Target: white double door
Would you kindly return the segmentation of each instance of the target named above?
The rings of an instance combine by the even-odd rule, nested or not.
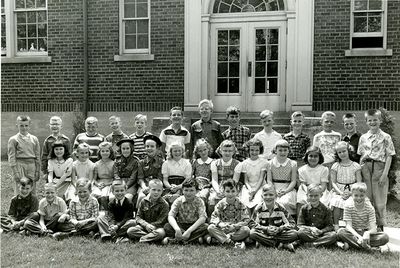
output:
[[[210,95],[214,103],[214,111],[225,111],[228,106],[233,105],[239,107],[241,111],[258,112],[267,109],[274,111],[285,111],[286,83],[286,21],[264,21],[262,22],[245,22],[211,23],[211,42],[208,86]]]

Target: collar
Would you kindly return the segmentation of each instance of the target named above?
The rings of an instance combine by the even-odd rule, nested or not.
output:
[[[262,203],[262,208],[265,212],[265,210],[269,210],[264,201]],[[274,203],[273,211],[279,208],[279,207],[276,201]]]
[[[182,203],[184,203],[189,202],[183,194],[182,197]],[[193,203],[196,199],[196,196],[195,196],[192,201]]]
[[[86,131],[85,134],[87,137],[93,137],[98,136],[98,133],[96,133],[92,135],[89,135]]]
[[[29,193],[28,195],[24,197],[19,194],[17,195],[17,199],[21,200],[24,199],[28,199],[31,195],[33,193]]]
[[[57,196],[55,196],[55,198],[51,204],[53,205],[54,204],[59,205],[59,197]],[[46,198],[44,198],[44,206],[50,205],[50,204]]]
[[[205,164],[209,164],[214,160],[209,157],[208,158],[206,161],[204,161],[200,158],[199,158],[196,160],[198,164],[202,165]]]
[[[369,129],[368,132],[366,133],[368,136],[368,138],[372,137],[372,136],[381,134],[382,130],[381,129],[377,129],[379,130],[375,133],[372,133]]]
[[[207,121],[204,121],[203,118],[200,118],[201,123],[207,123],[211,124],[212,122],[212,118],[210,117],[211,118]]]
[[[288,158],[286,159],[284,163],[282,163],[278,162],[277,158],[275,156],[271,161],[274,166],[278,167],[282,167],[286,166],[290,159]]]
[[[144,199],[145,200],[151,203],[152,201],[150,197],[150,194],[149,194],[145,196]],[[161,195],[159,198],[153,201],[155,203],[159,203],[161,199]]]
[[[307,209],[310,210],[314,208],[315,209],[319,209],[321,206],[321,202],[319,201],[318,205],[315,207],[314,207],[309,203],[307,203]]]
[[[120,203],[121,204],[123,204],[125,200],[125,198],[124,196],[122,200],[119,200],[115,198],[115,200],[116,204]],[[121,201],[122,201],[123,202],[121,202]]]
[[[85,203],[82,203],[77,195],[73,197],[71,201],[76,202],[74,203],[87,204],[90,200],[91,199],[95,198],[90,195],[89,196]]]
[[[27,135],[23,135],[20,133],[18,133],[19,137],[21,137],[23,139],[29,138],[30,137],[30,133],[25,134]]]
[[[233,158],[232,158],[227,162],[226,162],[221,158],[220,157],[221,165],[226,166],[230,166],[232,164]]]

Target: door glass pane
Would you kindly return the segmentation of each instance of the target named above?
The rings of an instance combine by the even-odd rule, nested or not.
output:
[[[217,93],[239,93],[240,91],[240,30],[218,30],[217,37],[218,35],[217,62]]]

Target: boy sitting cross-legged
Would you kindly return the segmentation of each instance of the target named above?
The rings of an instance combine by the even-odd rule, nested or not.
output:
[[[165,236],[165,232],[163,228],[164,225],[167,221],[169,209],[169,205],[168,204],[161,195],[163,191],[163,184],[161,180],[157,179],[154,179],[149,182],[149,194],[144,198],[142,200],[139,205],[137,214],[136,219],[137,226],[130,227],[127,232],[129,238],[134,239],[139,239],[139,242],[148,242],[161,241]]]
[[[77,196],[70,201],[68,214],[61,215],[61,219],[65,218],[65,221],[73,224],[75,230],[66,233],[60,232],[54,234],[53,238],[60,240],[73,234],[81,235],[85,235],[96,232],[98,230],[97,225],[97,219],[99,215],[99,203],[95,197],[91,196],[91,191],[92,183],[88,180],[84,178],[79,178],[76,184],[76,194]]]
[[[183,196],[178,197],[173,203],[170,211],[168,215],[168,223],[166,223],[164,227],[167,237],[162,242],[163,244],[167,244],[171,241],[188,243],[198,240],[201,242],[203,241],[202,237],[206,235],[208,226],[205,222],[207,217],[204,203],[202,199],[196,195],[199,188],[197,181],[195,179],[189,178],[184,181],[182,185]]]
[[[8,215],[4,216],[1,216],[1,229],[6,232],[13,231],[20,231],[23,227],[25,222],[33,213],[37,211],[38,207],[38,201],[37,197],[32,194],[33,185],[33,181],[28,178],[24,177],[19,180],[19,194],[11,199],[10,209],[9,207]]]
[[[358,249],[364,249],[369,250],[373,247],[377,247],[385,245],[389,240],[388,235],[383,232],[377,232],[375,209],[366,197],[367,193],[367,185],[364,183],[356,183],[351,186],[352,197],[347,202],[344,209],[343,219],[346,223],[346,227],[339,229],[337,233],[338,239],[344,242],[343,249],[347,249],[349,246]]]
[[[298,218],[298,228],[299,226],[298,234],[300,241],[307,243],[304,245],[316,247],[319,246],[323,246],[333,244],[336,242],[336,234],[334,231],[332,214],[330,209],[329,209],[323,204],[320,201],[323,191],[321,185],[317,184],[310,184],[307,188],[307,199],[308,203],[302,206]]]
[[[211,238],[215,238],[222,244],[234,244],[236,248],[244,249],[245,245],[244,240],[250,235],[250,230],[247,225],[250,219],[247,208],[237,197],[238,193],[237,186],[233,179],[229,179],[223,183],[222,186],[225,198],[218,202],[212,214],[208,231],[211,236],[206,238],[206,242],[210,244],[211,242]]]
[[[263,185],[263,201],[261,204],[257,205],[252,216],[252,219],[249,224],[249,227],[252,228],[250,232],[250,238],[256,242],[256,248],[260,242],[260,244],[271,247],[285,248],[294,253],[294,248],[292,242],[296,241],[298,236],[295,230],[295,222],[288,212],[283,206],[276,202],[277,195],[275,187],[270,184]]]
[[[131,200],[125,197],[127,187],[125,181],[121,180],[116,180],[112,183],[111,188],[112,192],[115,197],[108,205],[108,209],[105,215],[99,216],[98,221],[98,226],[101,237],[102,242],[104,242],[115,238],[117,242],[122,242],[127,235],[127,230],[131,227],[136,225],[135,221],[133,220],[134,206]]]

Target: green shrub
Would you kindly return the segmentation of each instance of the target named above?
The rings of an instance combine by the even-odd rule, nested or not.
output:
[[[74,134],[73,141],[75,140],[76,136],[80,133],[85,132],[85,119],[86,119],[83,113],[79,104],[76,104],[73,113],[73,120],[72,125],[73,123]]]

